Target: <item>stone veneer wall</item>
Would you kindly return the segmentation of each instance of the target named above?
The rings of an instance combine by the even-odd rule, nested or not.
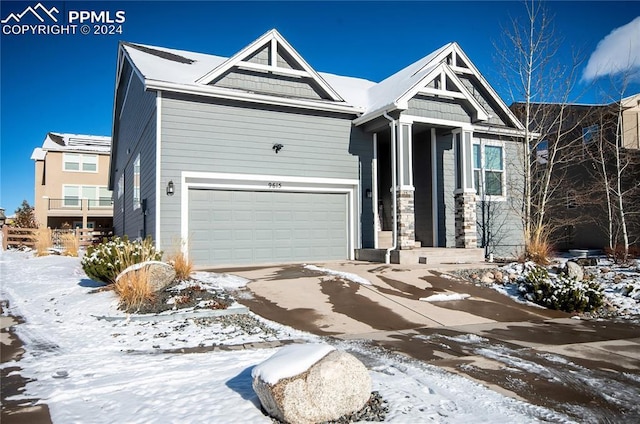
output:
[[[414,194],[414,190],[399,190],[397,196],[398,229],[398,249],[404,250],[409,249],[413,249],[415,246],[415,215]]]
[[[456,248],[477,248],[476,210],[476,193],[457,193],[455,196],[455,236]]]

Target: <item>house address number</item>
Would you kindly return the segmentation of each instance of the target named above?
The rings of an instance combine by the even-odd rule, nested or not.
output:
[[[269,188],[272,189],[278,189],[282,188],[282,183],[278,182],[269,182],[268,185]]]

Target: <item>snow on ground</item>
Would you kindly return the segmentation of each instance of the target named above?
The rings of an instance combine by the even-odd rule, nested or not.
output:
[[[463,300],[471,296],[468,294],[464,294],[453,293],[449,294],[437,294],[422,298],[418,299],[421,301],[434,302],[453,301],[458,300]]]
[[[635,260],[626,265],[618,265],[607,259],[600,257],[596,266],[584,266],[585,276],[592,275],[603,289],[604,296],[615,309],[617,315],[624,317],[640,316],[640,260]],[[502,267],[504,278],[504,284],[493,284],[492,288],[520,302],[535,306],[537,305],[524,299],[518,289],[518,280],[523,274],[525,267],[522,263],[512,263]],[[568,258],[558,258],[553,261],[561,265],[565,263]],[[516,282],[510,284],[510,279]]]
[[[304,268],[314,271],[320,272],[326,274],[336,276],[359,284],[366,285],[373,285],[370,281],[356,274],[346,272],[338,271],[326,268],[319,267],[312,265],[304,265]]]
[[[314,343],[323,342],[321,338],[273,323],[251,314],[257,324],[255,331],[247,331],[229,323],[198,319],[179,319],[171,321],[119,320],[109,321],[95,317],[118,315],[116,297],[112,291],[95,291],[100,285],[86,277],[77,258],[54,256],[36,258],[30,253],[11,251],[0,254],[1,298],[10,301],[8,313],[22,317],[27,321],[15,327],[15,332],[25,344],[26,351],[21,361],[4,363],[2,367],[21,366],[20,375],[32,380],[18,399],[37,398],[48,405],[54,423],[84,422],[89,423],[221,422],[271,422],[262,413],[252,387],[251,370],[277,352],[277,348],[246,348],[235,350],[210,350],[199,353],[178,353],[180,348],[219,345],[233,345],[281,339],[296,339]],[[356,342],[334,342],[335,347],[355,352],[365,359],[372,377],[373,389],[379,391],[390,407],[387,422],[424,422],[475,423],[498,422],[522,423],[543,420],[562,422],[567,418],[552,411],[503,396],[465,378],[422,363],[365,348]],[[197,277],[210,283],[238,285],[238,277],[198,273]]]

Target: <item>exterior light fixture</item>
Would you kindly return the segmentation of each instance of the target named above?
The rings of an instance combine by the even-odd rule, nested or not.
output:
[[[272,148],[275,152],[276,154],[284,147],[283,145],[278,143],[279,144],[274,144]]]
[[[371,189],[367,188],[365,191],[365,197],[370,199],[371,197],[372,199],[372,193]]]
[[[173,196],[174,194],[174,184],[172,180],[170,180],[167,185],[166,190],[167,197],[168,196]]]

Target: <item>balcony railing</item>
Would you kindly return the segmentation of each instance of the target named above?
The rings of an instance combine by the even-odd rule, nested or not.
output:
[[[72,210],[81,211],[84,207],[88,210],[103,210],[112,208],[113,204],[113,200],[110,198],[90,199],[68,198],[60,199],[48,198],[48,210]]]

